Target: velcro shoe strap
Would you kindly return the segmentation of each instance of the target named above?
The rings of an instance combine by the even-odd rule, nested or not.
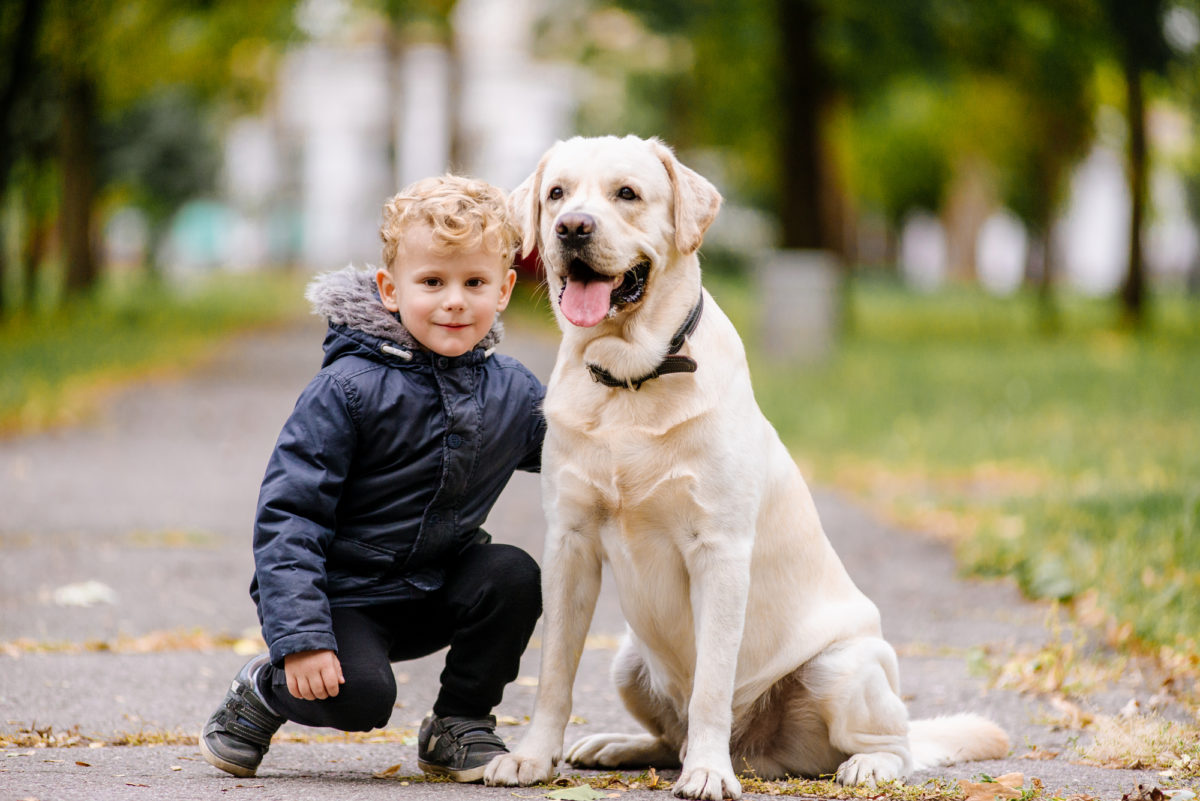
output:
[[[504,747],[504,743],[495,733],[481,730],[468,733],[457,738],[460,744],[466,746],[477,744],[484,744]]]
[[[261,710],[255,705],[247,703],[239,706],[235,711],[238,716],[244,718],[252,724],[268,731],[273,732],[281,726],[283,721],[278,717]]]
[[[225,731],[239,738],[265,748],[269,746],[275,729],[268,731],[257,726],[247,725],[235,716],[231,716],[224,724]]]

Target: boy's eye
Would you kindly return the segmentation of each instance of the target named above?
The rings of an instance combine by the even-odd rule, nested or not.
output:
[[[422,282],[424,286],[433,287],[440,286],[441,282],[440,279],[430,277],[428,278],[424,278]]]
[[[548,197],[551,200],[557,200],[563,198],[563,191],[561,187],[555,186],[549,190]]]
[[[476,287],[483,286],[485,282],[480,278],[471,278],[465,283],[469,287]]]

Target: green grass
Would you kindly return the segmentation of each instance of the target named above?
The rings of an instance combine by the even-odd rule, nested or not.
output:
[[[1149,333],[1118,333],[1113,303],[1072,298],[1064,300],[1062,332],[1052,337],[1039,332],[1032,298],[996,299],[962,288],[922,296],[886,285],[863,283],[856,287],[851,308],[853,330],[827,362],[805,367],[781,367],[756,356],[755,299],[750,288],[732,281],[707,282],[750,343],[756,392],[765,413],[813,478],[852,488],[900,521],[953,537],[965,569],[982,574],[1011,574],[1034,597],[1070,598],[1094,588],[1103,607],[1145,641],[1194,647],[1200,627],[1200,303],[1180,297],[1158,298]]]
[[[179,290],[127,278],[108,280],[89,298],[76,301],[50,312],[21,315],[0,323],[0,432],[28,431],[73,421],[87,415],[107,390],[127,380],[187,368],[214,351],[228,335],[236,331],[292,319],[304,313],[303,287],[306,276],[263,273],[249,275],[222,275]]]

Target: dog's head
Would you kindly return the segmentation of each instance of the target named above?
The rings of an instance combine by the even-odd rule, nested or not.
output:
[[[555,144],[542,158],[534,173],[513,192],[508,203],[523,234],[523,256],[536,246],[545,265],[552,302],[569,324],[590,328],[605,319],[636,308],[659,275],[688,257],[694,257],[722,201],[713,184],[679,162],[670,149],[656,139],[629,137],[575,138]]]

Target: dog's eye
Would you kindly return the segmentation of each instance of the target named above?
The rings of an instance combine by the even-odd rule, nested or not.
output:
[[[619,198],[628,201],[637,200],[638,196],[634,190],[628,186],[624,186],[619,189],[617,194]]]
[[[549,190],[548,197],[551,200],[557,200],[563,198],[563,191],[561,187],[555,186]]]

